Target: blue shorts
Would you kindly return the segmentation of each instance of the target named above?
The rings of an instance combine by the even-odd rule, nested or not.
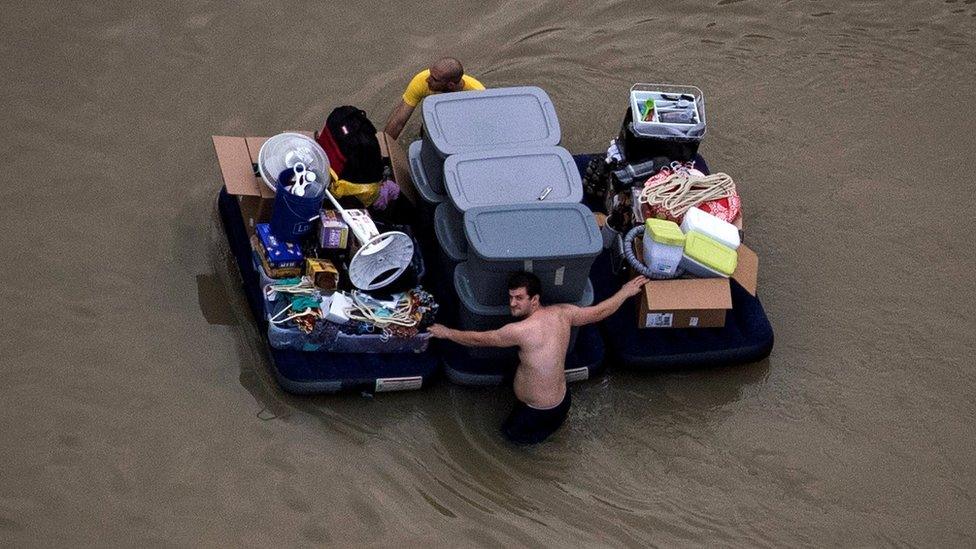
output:
[[[515,407],[502,425],[502,433],[511,441],[520,444],[535,444],[543,441],[556,431],[562,425],[566,418],[571,404],[571,398],[568,386],[564,398],[557,406],[547,409],[539,409],[531,407],[520,401],[516,401]]]

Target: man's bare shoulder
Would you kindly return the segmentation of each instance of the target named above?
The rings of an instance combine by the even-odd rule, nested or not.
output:
[[[571,304],[554,304],[546,307],[546,310],[550,311],[554,314],[562,316],[571,316],[575,314],[580,309],[577,305]]]

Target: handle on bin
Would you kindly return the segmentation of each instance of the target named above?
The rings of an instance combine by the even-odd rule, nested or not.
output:
[[[425,129],[430,137],[435,137],[433,136],[441,137],[442,132],[439,126],[439,121],[435,118],[432,122],[432,124],[426,126]]]
[[[551,117],[547,116],[546,119],[547,127],[551,132],[559,128],[554,127],[554,121],[558,120],[556,117],[556,113],[554,107],[550,101],[544,101],[543,106],[544,110],[550,112],[552,116]]]
[[[455,238],[456,234],[449,229],[446,224],[446,216],[440,216],[434,215],[435,227],[435,234],[437,233],[436,229],[440,227],[441,231],[440,234],[442,234],[446,240],[450,243],[453,250],[458,251],[459,247]],[[437,206],[439,207],[453,208],[451,204],[444,203],[444,206]]]
[[[457,290],[464,290],[469,296],[475,295],[471,288],[469,279],[465,276],[458,276],[458,271],[456,268],[454,278],[455,283],[458,287]],[[457,292],[460,294],[461,292]]]
[[[454,180],[455,188],[459,191],[458,195],[460,196],[460,190],[461,190],[459,178],[455,170],[445,170],[445,175],[449,175],[450,179]]]
[[[576,173],[579,177],[579,170],[576,165],[575,161],[570,159],[571,160],[564,160],[564,164],[569,174]]]
[[[418,154],[418,156],[409,158],[412,168],[413,166],[413,174],[418,180],[418,182],[422,183],[425,187],[429,187],[428,183],[426,179],[426,175],[423,170],[420,162],[420,158]]]

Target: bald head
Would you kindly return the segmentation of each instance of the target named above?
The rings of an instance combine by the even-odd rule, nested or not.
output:
[[[428,84],[432,91],[456,91],[462,89],[463,86],[461,80],[464,73],[462,65],[459,60],[451,57],[444,57],[434,62],[430,67],[430,76]]]

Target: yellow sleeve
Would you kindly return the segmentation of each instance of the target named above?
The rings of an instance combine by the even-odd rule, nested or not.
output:
[[[481,82],[474,78],[466,74],[462,76],[462,80],[464,84],[463,90],[467,91],[472,90],[485,90],[485,86]]]
[[[412,78],[405,91],[402,97],[404,102],[411,107],[416,107],[425,96],[432,94],[427,84],[427,78],[429,75],[429,69],[420,72]]]

